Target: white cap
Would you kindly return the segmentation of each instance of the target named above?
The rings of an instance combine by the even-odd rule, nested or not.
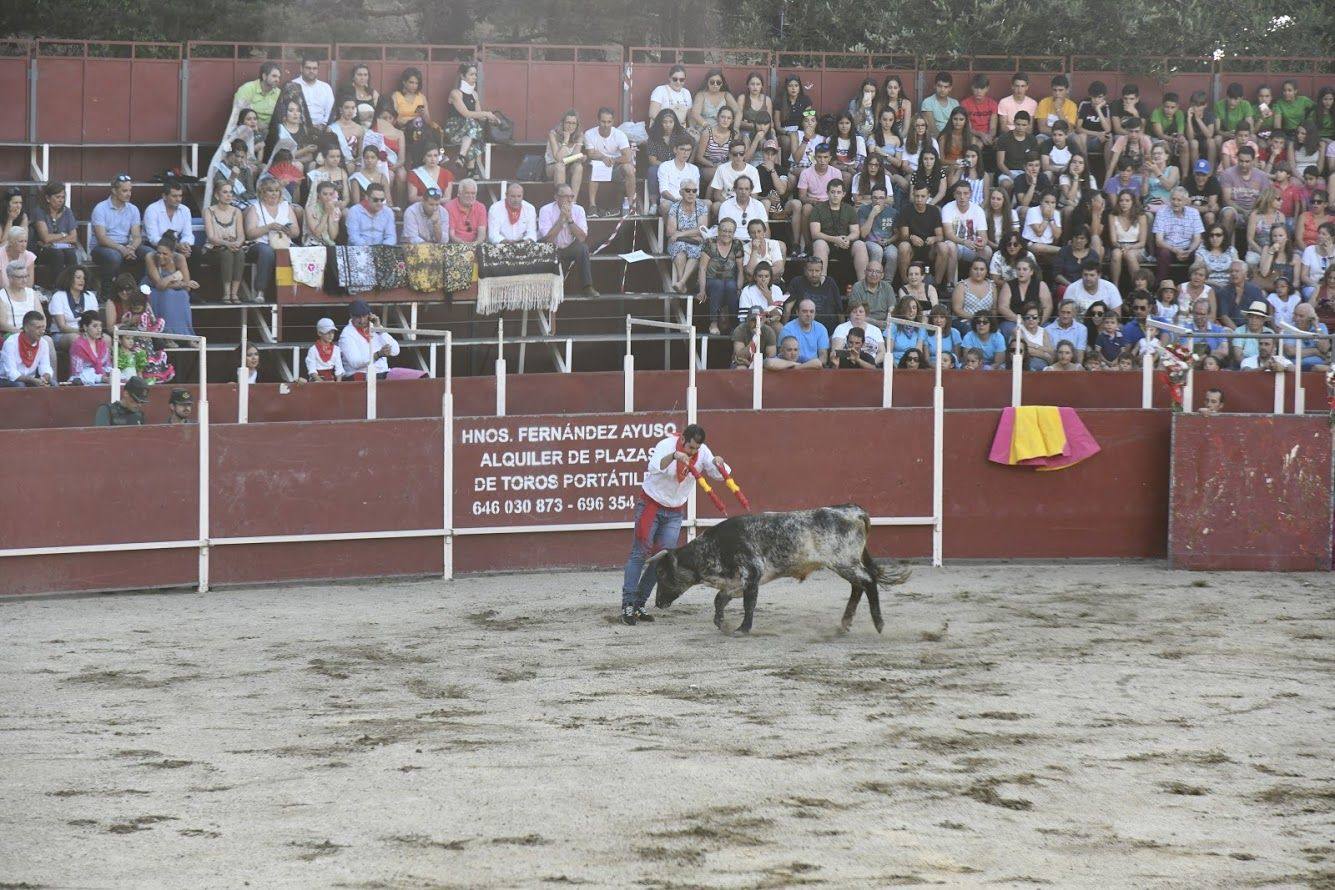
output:
[[[336,330],[337,326],[333,320],[327,317],[319,319],[316,325],[316,331],[320,334]]]

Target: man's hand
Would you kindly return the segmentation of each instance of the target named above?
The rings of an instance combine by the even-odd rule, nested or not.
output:
[[[714,458],[714,463],[721,473],[727,473],[725,461],[720,456],[716,455]]]
[[[678,450],[673,453],[674,460],[687,464],[690,464],[690,455],[682,451]]]

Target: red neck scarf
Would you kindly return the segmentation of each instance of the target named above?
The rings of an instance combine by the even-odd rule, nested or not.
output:
[[[676,473],[676,478],[678,482],[684,481],[689,472],[690,468],[694,467],[697,461],[699,454],[698,450],[694,453],[689,455],[689,465],[677,460]],[[675,451],[684,451],[684,436],[679,435],[676,442]]]
[[[516,225],[519,221],[522,211],[522,207],[515,209],[511,209],[507,203],[506,209],[509,219],[510,225]]]
[[[21,364],[25,367],[31,367],[35,364],[41,344],[41,338],[30,344],[26,333],[20,333],[18,336],[18,350]]]
[[[369,325],[365,328],[358,327],[354,324],[354,329],[369,343],[371,340],[371,331]]]
[[[335,345],[332,341],[327,343],[323,340],[317,339],[315,345],[318,357],[324,362],[329,362],[332,357]]]

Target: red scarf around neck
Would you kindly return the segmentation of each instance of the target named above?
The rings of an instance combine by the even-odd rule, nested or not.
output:
[[[317,354],[323,363],[331,361],[335,346],[333,342],[326,343],[324,340],[317,340],[315,344]]]
[[[18,350],[21,365],[26,368],[34,366],[41,344],[41,337],[36,342],[29,344],[26,333],[21,333],[18,335]]]
[[[689,465],[680,461],[676,461],[676,478],[678,482],[684,481],[689,472],[695,465],[699,456],[699,450],[694,453],[689,455]],[[675,451],[684,451],[684,436],[679,435],[676,442]]]
[[[354,324],[354,328],[369,344],[372,338],[370,326],[369,325],[365,328],[358,327]]]

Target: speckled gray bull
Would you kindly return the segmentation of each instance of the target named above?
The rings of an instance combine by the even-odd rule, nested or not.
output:
[[[744,605],[744,618],[736,632],[751,631],[759,586],[778,577],[791,577],[801,581],[819,569],[828,568],[849,582],[852,590],[841,622],[842,630],[849,630],[860,598],[865,591],[874,627],[881,633],[884,624],[880,610],[878,584],[893,585],[903,583],[912,571],[904,565],[878,567],[866,547],[871,518],[861,506],[849,504],[807,510],[756,514],[732,517],[709,529],[681,548],[660,552],[647,563],[644,570],[657,572],[656,607],[666,608],[692,586],[701,584],[716,588],[714,623],[723,631],[723,609],[731,598],[741,595]]]

